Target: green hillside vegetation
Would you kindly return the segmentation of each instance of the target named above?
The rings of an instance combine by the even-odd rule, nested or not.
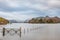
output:
[[[0,17],[0,25],[4,25],[9,23],[9,21],[7,19]]]

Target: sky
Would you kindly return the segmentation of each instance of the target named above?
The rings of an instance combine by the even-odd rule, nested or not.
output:
[[[6,18],[6,19],[10,20],[14,19],[15,20],[23,20],[30,19],[34,17],[47,16],[56,16],[60,17],[60,0],[0,0],[0,17]]]

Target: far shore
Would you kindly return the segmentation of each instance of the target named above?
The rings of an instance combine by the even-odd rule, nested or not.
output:
[[[30,24],[60,24],[60,23],[27,23]],[[7,24],[11,24],[13,23],[9,23]]]

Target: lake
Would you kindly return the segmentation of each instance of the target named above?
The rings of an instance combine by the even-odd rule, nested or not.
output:
[[[60,40],[60,24],[35,24],[23,23],[11,23],[13,24],[9,24],[2,26],[1,24],[0,27],[0,40]],[[11,29],[15,29],[11,31],[9,32],[11,33],[6,33],[4,37],[2,36],[2,32],[1,32],[3,27],[4,27],[8,30]],[[14,30],[16,30],[20,29],[21,27],[21,36],[17,34],[20,32],[17,33],[16,34]]]

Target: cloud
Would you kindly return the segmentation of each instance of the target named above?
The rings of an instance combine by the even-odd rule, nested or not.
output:
[[[13,10],[14,9],[14,10],[19,10],[20,11],[21,8],[23,9],[24,8],[25,9],[27,7],[29,9],[31,8],[31,9],[35,9],[35,10],[47,10],[51,8],[60,8],[60,0],[34,0],[32,1],[32,0],[2,0],[2,1],[0,0],[0,2],[1,4],[0,5],[3,4],[5,6],[6,6],[5,9],[7,9],[8,10],[7,8],[11,8],[11,9],[9,9],[9,10]],[[6,8],[6,7],[8,7]],[[26,7],[24,8],[24,7]],[[19,9],[18,9],[19,8]]]
[[[13,11],[13,10],[16,11],[16,10],[18,11],[18,10],[20,11],[21,7],[24,10],[25,8],[28,8],[29,9],[31,8],[31,9],[35,9],[35,10],[49,10],[50,8],[60,8],[60,0],[33,0],[33,1],[32,0],[2,0],[2,1],[0,1],[0,5],[3,5],[3,8],[1,7],[2,9],[9,10],[9,11],[12,10]],[[9,9],[9,8],[11,8]],[[5,8],[4,7],[5,7]],[[25,7],[25,8],[24,7]],[[24,9],[23,8],[24,8]]]
[[[14,19],[15,20],[24,20],[29,19],[37,16],[29,15],[31,13],[35,11],[24,11],[26,12],[20,11],[22,12],[0,12],[0,17],[3,17],[10,20]],[[28,14],[26,13],[30,13]]]
[[[48,6],[51,7],[56,8],[60,8],[60,0],[48,0],[47,3],[48,1]]]
[[[60,13],[58,9],[60,9],[60,0],[0,0],[0,16],[4,17],[8,19],[13,19],[22,20],[20,19],[24,20],[22,19],[28,19],[33,17],[44,16],[48,15],[51,16],[59,16],[60,14],[58,13]]]
[[[13,8],[11,9],[8,10],[12,10],[14,9],[17,10],[19,8],[23,8],[26,7],[30,9],[31,7],[31,9],[40,10],[44,10],[49,8],[43,4],[45,4],[46,3],[41,3],[41,1],[37,2],[39,1],[33,0],[34,1],[30,0],[2,0],[4,1],[0,1],[0,5],[1,5],[5,6],[3,7],[6,11],[7,8],[7,11],[9,7],[10,8]],[[18,8],[16,9],[14,8]]]
[[[14,7],[18,7],[19,6],[17,2],[14,0],[0,0],[1,3],[7,5],[5,6]]]

